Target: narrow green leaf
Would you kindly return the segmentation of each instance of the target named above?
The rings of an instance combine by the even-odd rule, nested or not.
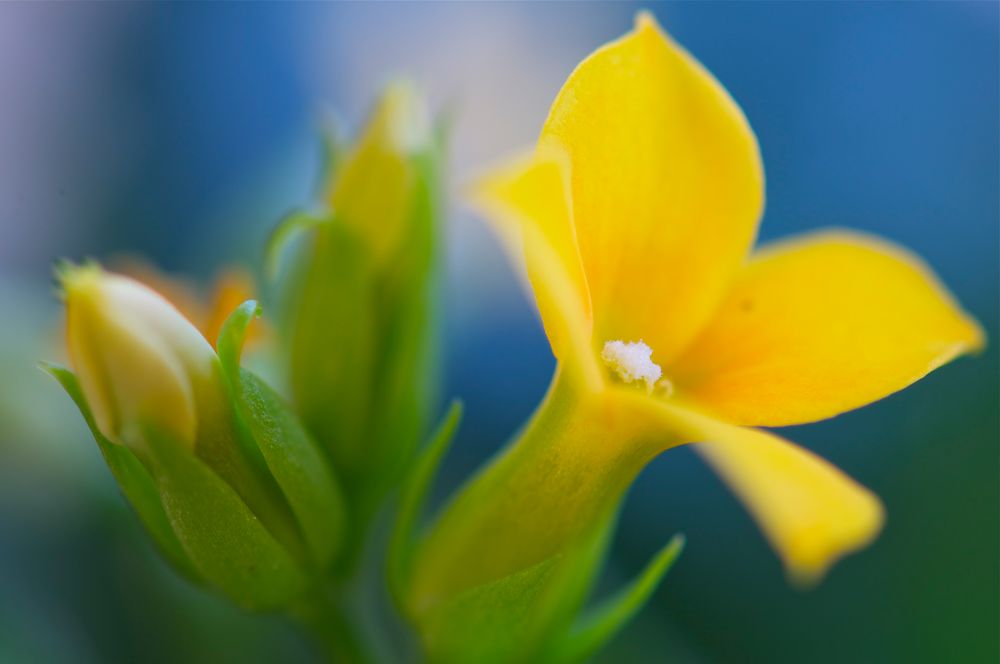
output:
[[[78,407],[123,495],[134,510],[158,549],[167,561],[191,581],[199,584],[203,581],[174,532],[165,512],[153,478],[131,450],[108,440],[99,430],[77,380],[74,374],[67,369],[53,364],[41,363],[40,368],[57,380]]]
[[[400,502],[388,552],[388,580],[391,592],[400,607],[405,611],[407,586],[412,555],[415,543],[417,523],[425,505],[427,494],[442,460],[449,447],[462,418],[463,408],[461,401],[455,400],[415,465],[401,492]]]
[[[145,427],[143,438],[148,445],[153,473],[161,494],[165,511],[179,539],[192,560],[208,581],[242,607],[255,610],[264,610],[282,607],[294,600],[305,589],[305,578],[285,548],[279,544],[233,489],[178,441],[165,432]]]
[[[264,459],[265,463],[287,499],[308,547],[314,564],[321,568],[329,565],[342,539],[346,518],[346,509],[335,478],[323,454],[306,432],[289,406],[263,381],[252,373],[239,369],[240,356],[248,327],[254,318],[260,315],[260,307],[253,301],[247,301],[235,309],[222,326],[217,346],[222,365],[238,409]]]
[[[560,662],[582,662],[591,657],[621,631],[626,624],[642,609],[684,548],[684,536],[678,533],[657,554],[638,577],[628,586],[588,614],[570,635],[553,659]]]

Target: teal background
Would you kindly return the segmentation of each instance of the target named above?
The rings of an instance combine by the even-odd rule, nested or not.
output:
[[[491,161],[531,143],[553,97],[573,66],[592,49],[628,30],[636,4],[149,4],[0,4],[0,426],[0,662],[269,661],[315,657],[310,645],[280,618],[246,616],[178,580],[154,555],[122,501],[71,403],[33,363],[61,357],[59,306],[52,294],[50,266],[59,257],[146,255],[163,268],[205,282],[222,261],[258,266],[266,232],[285,210],[309,202],[319,164],[317,129],[333,114],[350,130],[385,79],[407,73],[425,84],[436,106],[455,109],[452,189]],[[982,356],[958,360],[900,394],[829,422],[785,431],[881,495],[888,509],[887,529],[871,548],[840,563],[818,589],[795,590],[742,507],[689,449],[675,449],[651,464],[629,494],[602,589],[608,591],[632,576],[675,531],[687,534],[688,547],[643,615],[598,660],[612,662],[996,662],[1000,657],[1000,432],[998,383],[1000,170],[998,4],[991,2],[872,3],[686,3],[651,5],[662,24],[728,87],[758,133],[767,171],[768,205],[760,234],[764,240],[835,224],[892,238],[923,256],[986,329],[992,343]],[[554,363],[528,298],[491,235],[452,197],[444,294],[446,395],[464,398],[468,414],[438,487],[439,499],[502,444],[531,413],[546,387]]]

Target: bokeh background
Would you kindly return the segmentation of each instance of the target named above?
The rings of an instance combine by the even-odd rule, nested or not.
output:
[[[318,129],[332,117],[343,127],[355,127],[384,81],[403,74],[420,80],[438,106],[454,108],[451,191],[479,167],[531,143],[562,80],[591,49],[629,29],[635,4],[238,4],[10,3],[0,10],[0,662],[273,661],[313,655],[297,633],[279,618],[246,616],[180,582],[150,551],[68,398],[33,366],[37,359],[59,358],[59,314],[49,274],[54,258],[142,253],[164,269],[206,281],[222,262],[258,266],[267,231],[284,212],[310,201],[319,165]],[[688,534],[688,548],[642,617],[600,657],[603,662],[996,662],[1000,657],[998,306],[998,184],[1000,180],[998,3],[908,3],[682,3],[651,6],[666,28],[715,73],[742,105],[761,142],[768,178],[763,240],[827,225],[849,226],[892,238],[923,255],[988,331],[993,344],[981,357],[959,360],[910,389],[863,410],[788,433],[882,495],[890,514],[885,532],[869,550],[840,562],[820,587],[794,590],[743,509],[689,449],[672,450],[649,467],[629,495],[605,581],[608,588],[630,577],[674,531]],[[445,394],[464,398],[468,415],[438,489],[442,497],[525,421],[544,391],[554,363],[531,305],[493,238],[452,196],[445,284]]]

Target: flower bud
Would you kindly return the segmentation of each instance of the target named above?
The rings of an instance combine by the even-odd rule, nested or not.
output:
[[[338,218],[361,237],[378,265],[390,260],[404,238],[411,223],[420,176],[413,159],[430,148],[432,135],[426,102],[413,86],[404,82],[396,82],[388,87],[374,110],[364,131],[343,161],[342,168],[333,174],[328,184],[327,201]]]
[[[67,310],[67,340],[71,361],[100,430],[111,441],[124,444],[137,435],[137,426],[143,422],[160,427],[193,448],[199,424],[194,393],[212,378],[214,353],[207,341],[173,306],[149,288],[133,280],[105,272],[95,265],[65,267],[60,274]]]
[[[306,427],[326,450],[343,478],[356,529],[355,542],[388,489],[398,480],[424,431],[434,394],[433,350],[436,344],[431,316],[440,219],[438,202],[440,146],[430,126],[425,100],[406,84],[395,84],[386,90],[356,142],[335,160],[326,182],[318,214],[296,213],[279,226],[272,239],[272,252],[292,231],[305,229],[294,269],[284,290],[284,329],[288,350],[288,377],[294,404]]]
[[[240,368],[239,361],[249,322],[257,312],[256,302],[243,303],[221,328],[219,356],[191,323],[158,294],[136,281],[91,266],[68,266],[59,270],[67,307],[69,352],[77,375],[54,366],[49,369],[79,406],[116,481],[166,558],[188,577],[215,587],[239,605],[259,610],[290,605],[304,592],[310,575],[321,574],[331,566],[340,545],[344,511],[338,486],[325,460],[286,404],[258,377]]]

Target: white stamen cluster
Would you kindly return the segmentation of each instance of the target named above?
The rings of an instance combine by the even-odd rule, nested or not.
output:
[[[652,349],[641,340],[634,342],[625,342],[618,340],[605,342],[601,355],[606,364],[614,371],[623,382],[630,383],[641,381],[645,383],[647,391],[651,393],[655,385],[662,375],[661,367],[651,360]]]

